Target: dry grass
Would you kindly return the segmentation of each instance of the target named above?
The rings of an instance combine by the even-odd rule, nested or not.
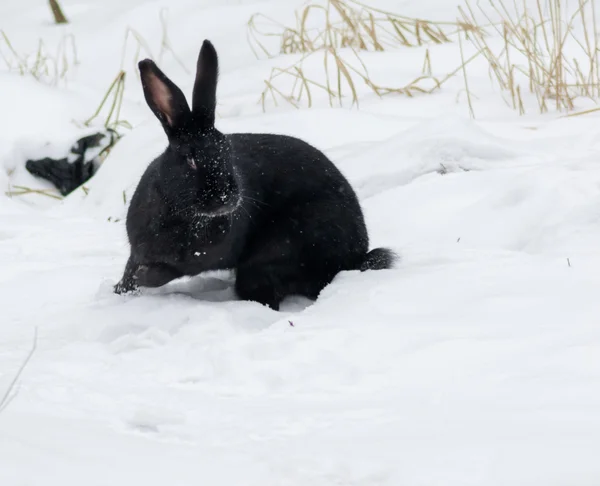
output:
[[[18,52],[5,32],[0,30],[0,56],[6,65],[9,71],[17,72],[21,75],[32,75],[36,80],[53,85],[57,85],[61,81],[66,81],[68,71],[73,67],[79,64],[75,39],[72,34],[66,35],[59,42],[55,52],[51,52],[43,40],[39,40],[37,49],[34,53],[24,54]]]
[[[449,42],[449,34],[456,31],[458,26],[454,23],[435,22],[407,17],[391,12],[374,8],[356,0],[328,0],[323,3],[311,3],[295,13],[296,22],[293,27],[284,25],[262,14],[254,14],[248,22],[248,39],[256,55],[260,51],[270,57],[276,54],[308,53],[323,49],[352,48],[356,50],[380,51],[400,46],[419,46],[430,43],[438,44]],[[279,46],[277,52],[272,52],[261,39],[270,37],[278,38]]]
[[[112,82],[93,115],[84,122],[85,127],[90,126],[95,119],[100,116],[105,106],[109,107],[103,124],[105,128],[115,130],[120,127],[131,129],[131,124],[127,121],[120,118],[124,92],[125,88],[126,75],[125,71],[120,71]]]
[[[510,106],[521,114],[525,113],[524,90],[534,94],[540,114],[547,112],[551,106],[558,111],[571,112],[575,107],[575,100],[581,96],[597,102],[600,98],[600,76],[599,51],[600,43],[593,0],[578,0],[576,10],[568,15],[565,0],[532,0],[532,8],[515,3],[509,7],[504,2],[488,0],[487,4],[477,3],[476,9],[467,1],[466,6],[459,9],[461,20],[465,25],[477,25],[476,14],[489,21],[495,34],[502,39],[502,46],[492,45],[486,32],[480,29],[469,32],[468,39],[488,62],[491,79],[499,86]],[[500,18],[499,22],[491,23],[491,15]]]
[[[61,200],[63,199],[61,195],[57,194],[55,190],[51,189],[36,189],[18,185],[12,185],[10,189],[4,193],[9,197],[19,196],[35,194],[38,195],[42,195],[54,199]]]
[[[137,68],[137,63],[143,58],[150,58],[160,64],[167,53],[171,55],[173,58],[187,74],[191,73],[173,49],[168,32],[168,8],[162,8],[159,13],[159,18],[161,26],[161,42],[158,56],[155,56],[147,41],[138,31],[131,27],[127,28],[125,33],[121,58],[121,72],[126,69],[127,58],[130,51],[130,45],[133,44],[133,55],[130,60],[133,64],[133,70],[139,75]]]
[[[0,399],[0,413],[4,411],[16,396],[18,392],[19,380],[28,364],[33,356],[37,348],[38,336],[38,328],[35,326],[33,340],[31,349],[20,366],[4,393]]]
[[[445,82],[456,74],[464,66],[461,66],[441,79],[432,76],[429,57],[427,51],[424,63],[424,72],[403,86],[386,86],[380,85],[373,81],[365,64],[356,50],[350,49],[351,56],[343,56],[337,49],[329,48],[307,54],[291,65],[285,68],[273,68],[269,79],[265,80],[265,88],[262,93],[260,100],[264,111],[269,98],[277,106],[278,100],[282,100],[298,108],[304,103],[310,108],[313,104],[314,91],[327,94],[330,106],[343,106],[345,99],[350,99],[351,106],[359,104],[359,94],[358,85],[365,84],[370,91],[380,97],[391,94],[396,94],[411,97],[420,94],[428,94],[440,88]],[[324,80],[320,81],[310,78],[305,74],[303,66],[308,58],[323,57]],[[471,63],[475,56],[465,60],[465,64]]]
[[[311,3],[296,13],[295,26],[286,26],[260,14],[253,15],[248,24],[248,39],[256,55],[263,53],[270,57],[280,54],[302,54],[297,61],[285,68],[277,67],[272,70],[261,96],[263,111],[268,100],[283,100],[297,107],[303,104],[312,106],[314,90],[326,92],[330,105],[341,104],[343,99],[350,99],[352,105],[358,104],[358,85],[366,84],[372,92],[380,96],[392,93],[408,96],[431,93],[456,74],[462,75],[470,113],[474,118],[473,97],[466,67],[479,55],[487,62],[490,78],[511,108],[523,114],[532,107],[527,102],[526,93],[532,93],[537,112],[545,113],[551,108],[571,116],[599,111],[594,108],[575,113],[575,99],[584,97],[597,103],[600,99],[600,38],[594,0],[575,0],[576,6],[573,11],[567,13],[566,0],[512,0],[480,0],[473,6],[469,0],[459,10],[456,22],[433,22],[421,19],[414,19],[368,6],[358,0],[325,0],[321,3]],[[377,51],[457,41],[461,65],[440,80],[434,76],[428,49],[419,75],[403,86],[381,86],[372,79],[361,56],[364,51]],[[323,75],[307,77],[305,63],[316,56],[323,57]],[[344,56],[339,50],[345,48]]]
[[[280,99],[297,107],[304,103],[312,107],[314,91],[325,92],[331,106],[342,105],[345,99],[349,99],[352,106],[359,104],[359,86],[366,85],[371,92],[379,96],[394,94],[412,97],[419,94],[431,93],[471,62],[475,56],[463,60],[464,64],[442,79],[433,76],[429,50],[426,51],[422,72],[406,84],[395,86],[380,85],[372,78],[362,57],[364,51],[379,52],[394,48],[447,43],[456,32],[474,28],[457,22],[435,22],[411,18],[394,13],[370,7],[357,0],[328,0],[323,4],[311,3],[296,13],[296,23],[294,27],[285,26],[261,14],[254,15],[248,22],[248,35],[250,44],[257,56],[261,52],[270,57],[277,54],[302,54],[298,60],[286,68],[273,68],[261,96],[263,111],[269,99],[277,106]],[[318,79],[308,77],[305,73],[305,63],[314,61],[315,57],[322,58],[323,76]],[[263,41],[270,37],[277,37],[279,46],[276,52],[270,51]]]

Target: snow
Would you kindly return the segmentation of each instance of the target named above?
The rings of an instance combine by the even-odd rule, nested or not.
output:
[[[256,59],[246,41],[246,21],[255,11],[286,20],[299,1],[212,1],[62,0],[70,25],[57,28],[50,24],[46,2],[23,0],[0,4],[0,24],[19,51],[34,50],[40,37],[54,47],[65,33],[75,34],[80,65],[55,87],[0,68],[0,186],[49,187],[24,171],[25,159],[66,150],[76,138],[94,130],[77,124],[90,116],[120,67],[125,28],[132,27],[147,39],[154,53],[160,52],[160,9],[168,5],[169,37],[176,53],[191,70],[202,39],[210,37],[222,57],[218,127],[224,131],[267,131],[300,136],[325,151],[348,177],[361,198],[373,246],[391,246],[403,256],[396,270],[340,274],[315,303],[301,298],[288,298],[280,312],[234,298],[231,277],[225,272],[184,280],[130,298],[112,294],[112,287],[120,277],[129,251],[124,229],[126,205],[146,165],[166,145],[163,131],[144,103],[129,45],[124,115],[133,125],[89,183],[61,202],[37,195],[0,198],[0,398],[30,350],[35,327],[39,332],[37,349],[19,381],[14,399],[0,414],[0,484],[8,486],[151,485],[403,485],[407,486],[596,485],[600,482],[600,300],[596,295],[600,284],[600,131],[597,113],[568,119],[554,113],[517,116],[491,86],[483,63],[469,66],[476,120],[470,119],[460,76],[431,96],[377,98],[365,90],[359,108],[332,108],[317,96],[313,109],[271,106],[263,114],[258,98],[272,67],[291,63],[291,58]],[[382,80],[408,79],[421,66],[425,49],[403,49],[365,57]],[[445,0],[386,2],[407,15],[454,19],[455,7]],[[454,44],[431,47],[432,65],[440,73],[453,69],[461,58]],[[161,65],[189,96],[193,78],[166,52]]]

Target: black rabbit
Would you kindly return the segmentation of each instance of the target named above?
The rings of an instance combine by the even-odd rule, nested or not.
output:
[[[117,294],[132,291],[140,286],[158,287],[184,275],[193,276],[205,271],[220,269],[236,269],[236,292],[241,299],[256,301],[277,310],[285,296],[296,293],[316,300],[321,290],[342,270],[390,269],[396,257],[391,250],[380,248],[368,252],[368,236],[361,208],[352,187],[331,161],[321,151],[294,137],[269,134],[223,134],[214,127],[218,70],[218,56],[212,44],[205,39],[199,54],[191,111],[182,92],[151,60],[140,61],[139,66],[146,101],[163,126],[170,143],[165,151],[148,166],[134,194],[128,211],[126,225],[131,251],[122,279],[115,287]]]

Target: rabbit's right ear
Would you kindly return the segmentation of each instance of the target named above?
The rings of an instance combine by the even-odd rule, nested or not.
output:
[[[190,109],[183,93],[156,65],[153,61],[146,59],[138,63],[145,98],[149,106],[161,123],[168,137],[172,135],[175,129],[183,126],[190,115]]]
[[[214,126],[216,105],[216,95],[218,76],[218,58],[216,50],[209,40],[204,40],[198,58],[196,76],[193,92],[192,105],[192,111],[195,119],[205,128],[210,128]]]

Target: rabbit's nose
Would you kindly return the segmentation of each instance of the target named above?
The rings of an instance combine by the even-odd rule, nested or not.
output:
[[[231,193],[221,193],[208,198],[205,202],[204,206],[204,210],[208,212],[212,212],[226,209],[229,207],[234,205],[235,196]]]

